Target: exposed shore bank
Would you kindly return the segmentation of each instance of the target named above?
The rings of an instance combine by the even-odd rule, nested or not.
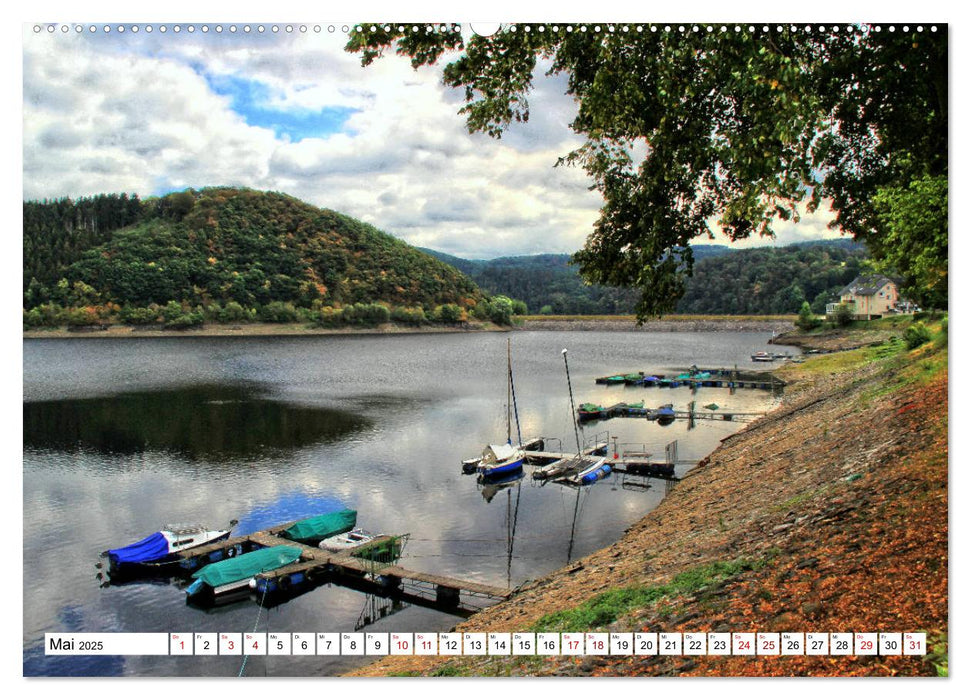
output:
[[[57,329],[24,331],[24,339],[103,338],[164,338],[201,337],[250,337],[305,336],[381,335],[482,332],[507,331],[511,328],[497,326],[491,323],[483,322],[448,326],[403,326],[389,323],[367,328],[316,328],[300,323],[267,323],[223,324],[207,323],[200,327],[181,330],[147,327],[112,325],[105,328],[88,328],[72,330],[62,327]]]
[[[697,675],[725,676],[802,675],[936,675],[946,668],[948,613],[947,347],[932,342],[910,351],[897,342],[820,356],[778,370],[789,384],[782,407],[728,438],[617,543],[520,587],[512,598],[457,625],[459,631],[671,631],[692,632],[927,631],[928,656],[728,656],[386,657],[349,675],[584,676]]]
[[[132,326],[117,324],[100,327],[88,327],[77,329],[61,328],[24,331],[23,338],[127,338],[252,336],[257,337],[282,336],[371,335],[478,332],[498,332],[518,330],[541,331],[578,331],[621,332],[639,331],[660,332],[728,332],[747,331],[777,334],[793,329],[793,320],[789,317],[704,316],[695,318],[684,316],[647,322],[639,327],[630,316],[611,317],[607,316],[527,317],[516,320],[515,326],[500,326],[487,322],[473,321],[451,326],[440,325],[410,326],[388,323],[366,328],[316,328],[303,323],[241,323],[231,324],[207,323],[200,327],[180,330],[163,328],[159,326]]]
[[[632,317],[550,317],[528,317],[523,320],[522,329],[534,331],[585,331],[618,332],[764,332],[775,334],[793,329],[793,317],[751,317],[736,316],[724,317],[706,316],[697,318],[681,317],[646,321],[643,325],[638,326]]]

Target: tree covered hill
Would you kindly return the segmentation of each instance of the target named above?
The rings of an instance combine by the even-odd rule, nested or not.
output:
[[[861,245],[845,239],[798,244],[779,248],[734,249],[723,245],[698,245],[691,248],[696,264],[693,277],[688,280],[685,294],[675,307],[678,313],[730,314],[762,314],[797,313],[803,300],[808,300],[815,311],[822,313],[827,302],[836,300],[840,289],[858,274],[866,251]],[[431,254],[467,274],[488,294],[501,294],[525,301],[531,313],[573,314],[629,314],[634,312],[638,294],[628,289],[584,284],[568,254],[551,254],[497,258],[492,260],[468,260],[426,249]]]
[[[188,307],[235,303],[247,309],[277,302],[307,308],[381,302],[393,306],[433,308],[447,303],[472,310],[484,297],[469,278],[421,251],[367,224],[327,209],[320,209],[283,194],[240,189],[212,188],[173,194],[140,202],[136,196],[105,195],[89,199],[24,203],[25,309],[50,301],[63,305],[100,304],[139,307],[177,302]],[[88,215],[100,211],[112,212],[112,217]]]

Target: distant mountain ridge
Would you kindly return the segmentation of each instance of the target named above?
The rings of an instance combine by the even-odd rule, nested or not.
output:
[[[826,302],[838,298],[839,281],[849,282],[859,269],[859,261],[865,256],[865,248],[849,238],[802,242],[782,247],[735,248],[717,244],[700,244],[692,247],[695,258],[695,272],[677,309],[681,313],[737,314],[744,313],[796,313],[803,301],[810,301],[814,309],[823,312]],[[426,248],[420,249],[466,274],[487,294],[500,294],[524,301],[531,313],[578,314],[628,314],[633,312],[638,294],[632,290],[584,284],[567,254],[543,254],[468,260]],[[750,273],[757,269],[772,282],[759,285]],[[785,280],[772,272],[772,268],[785,270]]]

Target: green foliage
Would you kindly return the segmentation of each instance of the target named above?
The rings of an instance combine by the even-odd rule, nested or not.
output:
[[[436,259],[373,227],[329,210],[319,209],[282,194],[227,188],[214,188],[170,194],[142,208],[136,198],[132,216],[114,218],[110,236],[65,239],[58,251],[37,256],[37,265],[25,266],[25,305],[52,301],[69,306],[108,302],[139,307],[179,300],[192,306],[235,303],[248,312],[276,302],[298,308],[383,303],[389,306],[426,307],[452,303],[469,309],[483,297],[472,280]],[[79,207],[62,203],[25,203],[25,212],[41,223],[48,218],[70,229],[61,208],[73,213]],[[42,249],[51,231],[39,224],[25,228],[25,251]],[[275,305],[270,314],[293,316]],[[48,263],[54,256],[61,262],[55,267]]]
[[[52,287],[66,273],[67,267],[77,260],[85,251],[109,240],[116,230],[134,224],[143,217],[143,209],[137,195],[117,194],[104,194],[75,200],[68,198],[23,202],[23,258],[25,301],[26,307],[53,300],[63,304],[69,301],[48,296],[47,288]]]
[[[120,310],[119,319],[122,323],[133,325],[146,325],[158,323],[160,315],[160,310],[158,306],[142,307],[135,307],[127,305]]]
[[[688,314],[781,314],[798,313],[803,300],[809,300],[815,313],[822,314],[827,303],[838,300],[838,292],[858,275],[864,260],[865,248],[848,240],[840,239],[812,245],[733,250],[726,246],[703,245],[691,247],[696,263],[693,276],[687,282],[684,296],[678,301],[676,312]],[[541,314],[580,315],[633,314],[637,301],[637,293],[631,290],[584,283],[575,265],[570,265],[570,256],[549,254],[500,258],[488,261],[464,260],[433,251],[428,252],[466,272],[485,293],[507,296],[524,303]],[[489,320],[488,308],[484,306],[474,314],[482,320]]]
[[[288,302],[273,301],[265,305],[258,310],[257,315],[258,320],[265,322],[290,323],[298,321],[300,317],[296,309],[292,303]]]
[[[360,303],[344,307],[342,317],[343,322],[349,324],[368,327],[373,327],[390,321],[390,312],[387,306],[377,303],[370,303],[368,304]]]
[[[85,307],[83,308],[73,308],[66,311],[63,317],[64,320],[69,327],[75,326],[78,327],[100,324],[100,318],[97,312],[92,307]]]
[[[31,328],[49,328],[56,327],[66,322],[65,310],[57,304],[51,303],[38,305],[24,314],[24,326]]]
[[[233,323],[251,320],[249,312],[239,303],[234,300],[227,302],[220,312],[219,321],[226,323]]]
[[[391,320],[402,325],[419,326],[425,324],[428,320],[424,310],[420,307],[397,307],[391,310]]]
[[[502,295],[498,295],[489,300],[489,320],[498,325],[511,325],[511,319],[513,311],[513,303],[511,299]]]
[[[884,268],[890,272],[899,270],[904,276],[900,294],[926,308],[946,309],[948,304],[948,179],[944,173],[933,177],[928,175],[912,180],[907,186],[881,187],[873,199],[876,215],[886,235],[882,244]]]
[[[804,301],[800,309],[798,318],[796,322],[796,326],[805,331],[809,331],[818,327],[821,325],[821,321],[813,313],[808,301]]]
[[[649,587],[637,587],[613,589],[596,596],[573,608],[545,615],[532,626],[535,631],[585,631],[601,628],[614,622],[622,616],[635,610],[653,605],[662,599],[695,593],[707,586],[718,583],[746,571],[759,569],[764,565],[763,561],[739,559],[731,562],[715,562],[690,569],[677,575],[667,584]]]
[[[445,324],[453,325],[459,323],[463,320],[463,313],[461,308],[454,304],[445,304],[435,308],[433,318],[436,321]],[[485,302],[480,302],[480,304],[485,304]]]
[[[932,336],[928,328],[920,321],[916,321],[906,328],[904,335],[904,339],[908,349],[914,349],[930,341]]]
[[[838,327],[846,327],[852,322],[852,313],[849,306],[846,304],[842,303],[838,304],[833,315],[833,320]]]
[[[412,32],[410,26],[368,25],[350,35],[346,50],[361,53],[364,66],[388,52],[408,56],[416,68],[457,52],[442,74],[446,85],[464,88],[467,127],[498,138],[511,123],[529,120],[528,97],[540,57],[549,64],[548,74],[565,74],[578,111],[570,127],[586,141],[559,162],[583,166],[604,200],[600,216],[583,249],[573,257],[585,279],[594,284],[635,287],[641,294],[635,309],[640,319],[672,311],[695,267],[690,242],[700,235],[712,236],[711,221],[732,240],[772,234],[776,221],[798,219],[799,205],[810,191],[810,210],[829,200],[836,214],[835,226],[870,244],[872,254],[909,274],[892,252],[902,241],[894,232],[916,230],[878,213],[875,194],[908,188],[917,177],[947,178],[948,97],[947,32],[877,31],[815,32],[785,25],[768,39],[745,32],[608,32],[551,30],[521,25],[485,38],[473,34],[465,44],[459,32]],[[790,299],[802,304],[793,288]]]
[[[332,328],[340,326],[344,323],[343,313],[343,309],[330,307],[328,306],[321,309],[317,314],[315,321],[316,325],[327,328]]]

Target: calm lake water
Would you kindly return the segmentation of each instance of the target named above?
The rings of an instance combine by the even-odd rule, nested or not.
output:
[[[462,459],[479,454],[486,443],[506,440],[506,340],[511,337],[517,405],[523,436],[559,437],[566,452],[576,448],[562,350],[567,347],[576,402],[645,401],[647,406],[715,403],[728,411],[764,410],[775,402],[768,392],[754,390],[633,388],[595,385],[595,377],[622,371],[668,372],[690,366],[751,368],[750,354],[768,348],[769,333],[620,333],[520,332],[281,338],[76,339],[24,341],[24,673],[28,675],[238,675],[240,657],[45,657],[44,632],[244,632],[257,625],[258,605],[247,601],[206,612],[188,606],[178,580],[101,587],[95,566],[102,550],[127,544],[173,522],[200,522],[216,528],[238,518],[237,535],[345,505],[359,511],[358,525],[374,532],[411,533],[401,564],[412,569],[513,587],[615,541],[663,498],[668,482],[649,479],[649,489],[632,490],[620,474],[580,491],[526,479],[506,490],[485,489],[459,468]],[[367,631],[448,631],[460,618],[414,606],[390,608],[389,602],[336,586],[325,586],[260,614],[259,631],[351,632],[382,609],[393,613],[366,626]],[[581,440],[608,434],[620,443],[643,443],[662,456],[664,444],[677,439],[680,459],[701,459],[742,424],[703,420],[691,431],[683,420],[666,426],[630,417],[584,425]],[[331,675],[360,664],[360,657],[249,657],[244,675]]]

